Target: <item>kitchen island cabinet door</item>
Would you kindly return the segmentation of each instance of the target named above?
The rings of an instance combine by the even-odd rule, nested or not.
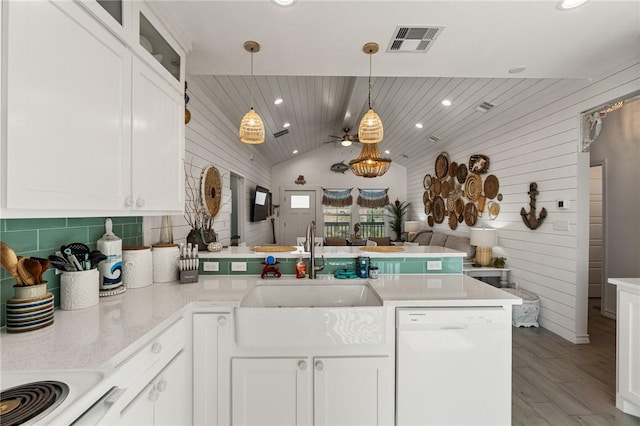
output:
[[[128,48],[74,2],[32,1],[2,3],[6,13],[7,35],[3,42],[3,61],[6,65],[6,153],[3,157],[5,194],[2,207],[14,210],[25,209],[56,211],[104,211],[124,208],[125,199],[130,192],[131,110],[131,55]]]
[[[132,137],[132,198],[134,210],[161,213],[182,213],[184,205],[184,94],[180,92],[141,60],[134,56],[133,62]]]
[[[232,326],[231,315],[228,311],[219,313],[194,313],[193,318],[193,417],[195,425],[230,425],[229,393],[230,386],[230,350],[232,339]]]
[[[311,369],[306,358],[233,358],[232,363],[232,420],[234,426],[251,426],[274,425],[288,426],[293,425],[311,425]]]
[[[388,357],[338,357],[334,358],[314,358],[314,425],[318,426],[342,424],[370,426],[379,425],[392,425],[394,420],[393,415],[393,386],[388,373],[390,368]]]

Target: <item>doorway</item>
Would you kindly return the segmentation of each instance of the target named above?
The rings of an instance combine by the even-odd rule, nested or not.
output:
[[[603,162],[591,164],[590,171],[589,186],[590,190],[589,227],[589,272],[588,276],[589,280],[588,296],[590,300],[590,306],[599,307],[602,311],[603,279],[606,276],[604,272],[604,238],[603,219],[604,213],[603,186]]]
[[[306,227],[312,220],[316,220],[317,225],[315,229],[321,229],[317,221],[316,212],[316,190],[288,190],[281,191],[282,197],[281,204],[281,215],[280,240],[282,244],[295,246],[297,243],[297,237],[301,236],[305,236]]]
[[[230,172],[231,211],[230,214],[230,245],[237,246],[242,240],[242,236],[244,233],[244,222],[242,219],[245,215],[245,205],[243,196],[244,192],[244,177],[241,176],[233,172]]]

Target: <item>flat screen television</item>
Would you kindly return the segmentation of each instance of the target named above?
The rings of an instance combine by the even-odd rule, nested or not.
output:
[[[269,190],[265,188],[257,185],[251,201],[252,202],[251,211],[251,221],[254,222],[266,220],[268,216],[269,211],[270,195]]]

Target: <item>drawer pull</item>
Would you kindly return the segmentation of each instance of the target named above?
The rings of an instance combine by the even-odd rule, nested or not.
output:
[[[159,398],[159,393],[156,388],[155,386],[152,386],[148,396],[149,401],[156,402]]]
[[[315,364],[315,369],[318,371],[323,371],[324,367],[323,363],[320,361],[316,361]]]
[[[307,369],[307,362],[303,360],[300,360],[298,363],[298,368],[303,371]]]
[[[221,316],[218,318],[218,322],[220,326],[225,326],[227,322],[227,318],[225,316]]]
[[[133,204],[133,200],[131,196],[127,196],[124,201],[125,207],[131,207]]]
[[[167,381],[163,379],[159,381],[156,387],[159,392],[164,392],[167,388]]]
[[[157,354],[159,354],[162,350],[162,345],[158,342],[157,342],[153,344],[151,348],[152,353]]]
[[[140,208],[144,207],[145,206],[145,202],[144,198],[140,197],[139,197],[136,202],[136,206]]]

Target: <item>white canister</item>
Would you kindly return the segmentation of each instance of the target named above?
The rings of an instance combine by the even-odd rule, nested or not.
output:
[[[98,269],[92,269],[80,271],[66,271],[62,273],[60,281],[60,295],[61,301],[60,308],[63,310],[74,310],[87,308],[96,305],[99,300],[99,274]]]
[[[100,280],[100,289],[105,290],[114,289],[122,284],[122,240],[113,233],[112,228],[112,223],[111,219],[106,219],[105,224],[106,233],[97,242],[97,249],[105,255],[107,259],[99,263]]]
[[[136,247],[128,247],[123,249],[122,261],[123,265],[123,280],[125,287],[130,289],[135,288],[139,288],[147,286],[153,283],[153,260],[150,246],[138,246]]]
[[[164,282],[177,281],[179,278],[179,269],[178,265],[179,259],[179,249],[177,244],[154,244],[152,249],[153,265],[153,282]]]

